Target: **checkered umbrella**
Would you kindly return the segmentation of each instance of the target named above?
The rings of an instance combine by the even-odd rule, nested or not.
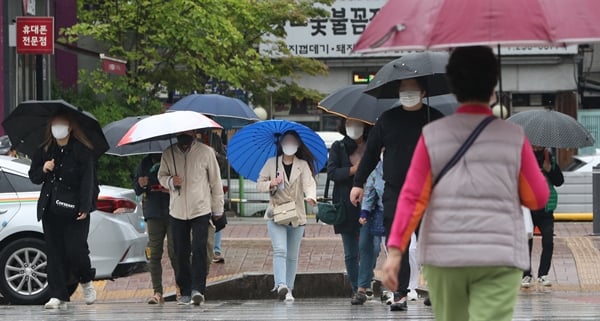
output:
[[[556,148],[579,148],[593,145],[595,140],[586,128],[576,120],[570,116],[553,110],[532,110],[518,113],[508,119],[510,121],[522,126],[525,130],[525,132],[532,145],[536,146]]]

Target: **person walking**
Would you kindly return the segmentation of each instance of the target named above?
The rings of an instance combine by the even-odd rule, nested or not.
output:
[[[134,180],[134,190],[137,196],[143,195],[142,203],[144,216],[149,240],[147,249],[149,260],[149,266],[154,294],[147,302],[149,304],[164,304],[162,280],[162,260],[165,236],[167,239],[167,247],[168,255],[173,271],[177,271],[177,267],[175,253],[172,230],[169,225],[170,220],[169,211],[169,203],[170,199],[169,190],[163,187],[158,180],[158,170],[160,166],[161,154],[149,154],[143,158],[138,166]]]
[[[341,235],[344,250],[346,271],[351,284],[353,294],[351,301],[352,304],[364,304],[363,297],[366,301],[365,288],[358,294],[359,286],[359,236],[361,226],[359,222],[360,207],[353,205],[350,201],[349,197],[353,179],[357,169],[365,150],[366,140],[368,136],[368,126],[361,121],[348,119],[342,122],[339,132],[345,137],[342,140],[334,142],[331,146],[327,166],[327,171],[328,179],[334,182],[334,187],[332,197],[333,203],[340,204],[344,207],[346,215],[345,219],[342,223],[334,225],[334,232]]]
[[[42,221],[47,261],[47,275],[50,299],[45,305],[45,309],[66,309],[71,296],[68,287],[74,281],[81,284],[85,304],[93,304],[96,300],[96,292],[92,282],[94,275],[89,256],[88,239],[90,220],[89,215],[95,208],[99,190],[96,177],[95,162],[91,144],[77,123],[67,114],[59,114],[50,119],[45,142],[34,154],[29,172],[29,178],[35,184],[43,184],[37,209],[37,219]]]
[[[358,275],[358,290],[352,301],[352,305],[361,305],[365,303],[372,292],[371,283],[374,276],[374,271],[381,245],[381,238],[384,234],[383,215],[383,206],[382,197],[385,183],[383,180],[383,165],[381,160],[369,177],[365,186],[365,192],[361,207],[359,222],[361,224],[359,238],[359,251],[360,259]]]
[[[294,302],[293,292],[297,270],[300,247],[306,224],[306,216],[305,201],[312,206],[316,205],[316,188],[314,164],[314,157],[302,141],[297,132],[292,130],[286,132],[281,136],[276,157],[268,159],[260,172],[257,182],[257,191],[262,192],[270,192],[271,197],[265,216],[267,223],[268,232],[272,242],[273,252],[273,267],[275,286],[273,291],[277,293],[278,299],[288,302]],[[275,207],[295,202],[297,219],[285,225],[275,223],[273,215]]]
[[[452,91],[461,105],[456,114],[426,125],[419,140],[398,203],[388,245],[389,253],[383,271],[383,281],[386,286],[394,288],[398,285],[398,272],[412,234],[420,224],[419,245],[419,259],[423,266],[423,273],[428,285],[434,313],[437,321],[473,320],[511,321],[523,271],[529,267],[526,232],[520,204],[532,209],[544,208],[549,194],[547,183],[538,168],[532,148],[521,127],[493,117],[488,104],[498,80],[498,64],[492,50],[487,46],[456,48],[451,55],[447,68],[447,75]]]
[[[560,167],[556,164],[556,160],[554,156],[547,148],[538,146],[532,146],[540,169],[546,178],[550,192],[550,196],[547,204],[543,209],[531,211],[533,225],[538,227],[541,233],[542,239],[542,250],[538,272],[537,282],[548,287],[552,285],[552,283],[548,276],[551,265],[554,244],[553,240],[554,236],[554,211],[557,206],[557,193],[555,187],[561,186],[564,182],[564,178]],[[532,284],[531,268],[524,272],[521,286],[528,289]],[[531,255],[533,244],[533,239],[529,239],[529,255],[531,263]]]
[[[354,186],[351,191],[350,200],[355,205],[363,199],[364,192],[363,188],[368,177],[378,164],[381,150],[385,148],[383,159],[383,173],[385,184],[383,199],[384,207],[384,221],[386,240],[390,233],[399,194],[404,183],[414,149],[417,143],[423,127],[428,123],[443,117],[440,112],[426,105],[422,101],[426,94],[427,82],[422,78],[402,79],[399,88],[399,98],[400,106],[390,109],[382,114],[371,131],[368,138],[365,153],[354,176]],[[389,306],[392,311],[407,310],[407,297],[410,275],[410,267],[407,252],[402,261],[402,267],[399,273],[400,282],[397,289],[393,289],[394,293],[393,303]]]
[[[177,143],[166,149],[163,153],[158,173],[158,178],[161,185],[170,190],[170,225],[172,230],[177,267],[176,280],[181,292],[180,305],[199,305],[205,301],[206,282],[209,256],[207,249],[210,219],[221,219],[224,212],[224,198],[219,166],[213,149],[195,140],[193,131],[179,133],[177,137]]]

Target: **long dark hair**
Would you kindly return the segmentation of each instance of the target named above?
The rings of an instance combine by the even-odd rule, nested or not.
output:
[[[277,156],[283,155],[283,151],[282,148],[281,143],[286,136],[290,135],[294,137],[297,141],[299,146],[297,151],[295,155],[298,158],[303,160],[307,162],[310,169],[313,175],[316,175],[315,168],[315,157],[310,151],[304,143],[298,133],[294,130],[288,130],[280,137],[277,150]]]

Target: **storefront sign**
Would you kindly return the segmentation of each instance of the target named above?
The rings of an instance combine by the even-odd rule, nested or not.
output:
[[[16,17],[17,47],[17,54],[54,54],[54,17]]]

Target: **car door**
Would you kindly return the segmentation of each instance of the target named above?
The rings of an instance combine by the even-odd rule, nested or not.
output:
[[[6,172],[2,169],[0,169],[0,233],[4,229],[20,210],[21,203],[15,190],[8,177]]]

